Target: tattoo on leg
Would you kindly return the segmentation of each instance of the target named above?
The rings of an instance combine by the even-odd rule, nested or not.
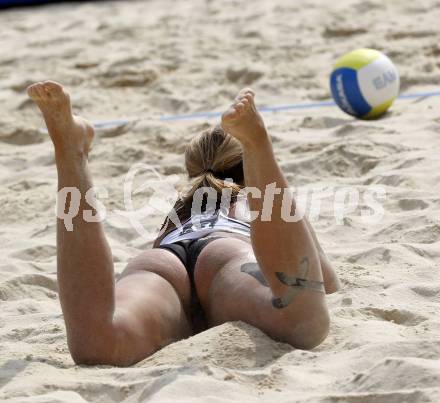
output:
[[[282,272],[276,272],[275,274],[280,282],[290,287],[284,296],[272,299],[272,303],[274,307],[280,309],[288,306],[300,292],[306,289],[318,292],[325,293],[323,282],[308,280],[307,276],[309,269],[309,259],[305,256],[300,263],[297,272],[297,276],[290,276]]]
[[[242,272],[246,273],[252,276],[257,280],[264,286],[268,287],[269,286],[257,262],[250,262],[248,263],[244,263],[241,267],[241,272]]]

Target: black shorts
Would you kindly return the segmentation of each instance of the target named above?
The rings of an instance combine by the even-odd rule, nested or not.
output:
[[[197,294],[194,277],[194,272],[197,259],[204,247],[213,241],[224,237],[219,236],[215,237],[203,238],[196,239],[184,240],[169,244],[161,245],[155,247],[168,250],[177,256],[181,261],[185,267],[189,277],[191,286],[191,319],[196,332],[204,331],[208,327],[206,319]]]

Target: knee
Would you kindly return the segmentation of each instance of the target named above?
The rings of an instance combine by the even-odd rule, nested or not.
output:
[[[81,347],[74,347],[76,348],[69,347],[72,359],[76,365],[85,365],[89,366],[102,365],[108,365],[122,367],[129,366],[130,364],[114,357],[111,350],[105,350],[101,348]]]
[[[110,365],[109,360],[93,351],[88,351],[85,349],[70,349],[71,356],[73,360],[76,365],[87,365],[91,366],[100,365]]]
[[[130,362],[119,353],[115,342],[112,337],[97,337],[96,333],[93,338],[86,337],[79,339],[68,338],[68,345],[71,356],[75,364],[80,365],[94,366],[97,365],[106,365],[124,367],[131,365],[134,362]]]
[[[283,327],[281,338],[286,342],[296,348],[306,350],[310,350],[321,344],[326,338],[329,332],[330,322],[329,314],[327,310],[325,310],[309,318],[305,318],[299,321],[291,321],[287,320],[287,322]]]
[[[75,364],[78,365],[94,366],[99,365],[106,365],[120,367],[128,367],[134,364],[136,361],[132,360],[124,359],[112,356],[111,352],[101,352],[89,350],[85,350],[81,351],[71,351],[71,356]]]

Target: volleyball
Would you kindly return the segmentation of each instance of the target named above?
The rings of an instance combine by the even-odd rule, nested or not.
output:
[[[379,51],[365,48],[355,50],[344,55],[337,60],[334,66],[330,79],[330,86],[332,95],[336,103],[344,112],[361,119],[373,119],[382,116],[391,106],[398,95],[400,86],[400,81],[398,72],[394,64],[386,55]]]

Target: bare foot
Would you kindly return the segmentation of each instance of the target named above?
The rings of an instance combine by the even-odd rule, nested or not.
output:
[[[267,139],[267,132],[262,118],[256,108],[254,101],[254,93],[250,88],[245,88],[239,92],[233,103],[226,112],[223,112],[221,124],[224,130],[239,140],[242,144],[247,145],[256,144],[261,141]]]
[[[42,113],[48,129],[49,134],[54,144],[56,152],[69,153],[83,153],[86,157],[90,149],[94,134],[93,126],[85,120],[72,114],[70,98],[61,85],[52,81],[46,81],[33,84],[26,89],[29,96],[37,105]]]

